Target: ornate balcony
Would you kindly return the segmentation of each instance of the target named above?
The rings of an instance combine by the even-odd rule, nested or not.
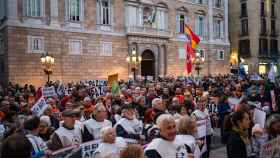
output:
[[[126,26],[126,31],[128,35],[135,35],[157,37],[166,38],[170,38],[171,36],[171,31],[169,30],[162,30],[150,27],[142,26],[128,26],[127,28]]]

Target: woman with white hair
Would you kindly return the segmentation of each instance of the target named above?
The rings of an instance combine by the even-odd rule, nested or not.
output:
[[[54,131],[54,128],[51,127],[51,121],[49,116],[44,115],[40,117],[39,132],[39,137],[41,137],[44,141],[48,141],[49,140],[51,135]]]
[[[92,118],[84,122],[84,129],[83,134],[84,132],[84,136],[83,140],[86,141],[96,140],[100,139],[100,130],[105,127],[112,127],[112,123],[108,120],[106,119],[107,117],[107,111],[105,107],[102,103],[98,103],[95,108],[93,112]]]
[[[124,148],[125,148],[127,144],[126,143],[121,137],[116,137],[116,132],[115,128],[109,127],[103,127],[105,128],[101,129],[101,137],[102,143],[100,144],[95,152],[95,158],[104,158],[108,156],[112,156],[119,155],[120,151]]]

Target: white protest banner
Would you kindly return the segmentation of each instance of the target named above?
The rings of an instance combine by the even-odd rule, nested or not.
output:
[[[197,134],[198,138],[202,138],[206,136],[206,124],[207,120],[200,120],[196,122],[197,124]]]
[[[82,154],[82,158],[94,158],[94,155],[96,150],[101,142],[101,140],[93,140],[95,141],[91,141],[86,143],[81,144]]]
[[[272,106],[273,111],[277,111],[276,102],[276,100],[274,90],[271,90],[270,92],[271,96]]]
[[[277,138],[276,138],[268,142],[261,146],[260,158],[280,158],[280,137],[279,137]]]
[[[255,108],[254,113],[253,120],[254,124],[260,124],[261,127],[264,128],[266,119],[266,113],[264,111],[260,110],[257,108]]]
[[[61,149],[53,152],[51,158],[67,158],[65,157],[70,158],[81,158],[81,148],[80,150],[79,146],[75,145],[77,146],[72,146]]]
[[[43,96],[42,96],[33,106],[31,109],[32,113],[37,116],[41,116],[42,115],[44,111],[48,106]]]
[[[55,91],[55,89],[52,85],[51,87],[44,87],[43,90],[43,96],[45,97],[49,97],[56,96],[57,95]]]

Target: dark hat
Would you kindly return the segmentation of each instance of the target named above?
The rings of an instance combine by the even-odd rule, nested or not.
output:
[[[134,109],[135,107],[131,104],[124,104],[121,109],[123,110],[128,109]]]
[[[62,114],[63,117],[69,117],[76,116],[77,115],[77,111],[71,109],[67,109],[63,111]]]

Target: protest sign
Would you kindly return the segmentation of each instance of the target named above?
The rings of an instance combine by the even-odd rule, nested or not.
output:
[[[81,148],[78,147],[80,146],[72,146],[58,150],[54,152],[53,151],[51,158],[81,158]]]
[[[44,87],[43,90],[43,96],[46,97],[52,97],[57,95],[55,91],[55,89],[52,85],[51,87]]]
[[[81,144],[82,158],[94,158],[95,156],[94,157],[95,152],[99,145],[101,141],[102,140],[93,140],[95,141],[91,141],[86,143]]]
[[[261,127],[264,128],[266,119],[266,113],[264,111],[260,110],[257,108],[256,107],[254,111],[253,122],[256,124],[260,124]]]
[[[41,116],[42,115],[44,111],[48,106],[44,98],[45,97],[41,97],[35,104],[31,109],[32,113],[37,116]]]
[[[196,122],[197,124],[197,134],[198,138],[202,138],[206,136],[206,121],[208,120],[200,120]]]
[[[112,85],[114,81],[118,81],[118,74],[112,74],[114,75],[109,75],[108,78],[108,85],[112,86]]]
[[[261,146],[260,158],[280,158],[280,137],[279,137],[277,138],[276,138],[268,142]]]
[[[271,96],[272,106],[273,111],[277,111],[276,102],[276,100],[274,90],[271,90],[270,92]]]

